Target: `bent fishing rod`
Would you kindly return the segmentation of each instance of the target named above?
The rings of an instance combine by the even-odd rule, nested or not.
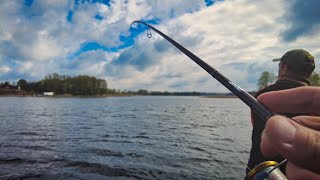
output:
[[[206,71],[214,78],[217,80],[228,89],[244,102],[246,104],[256,113],[257,113],[260,118],[266,121],[273,115],[273,113],[269,111],[256,100],[253,96],[246,92],[241,88],[228,79],[219,72],[194,54],[178,43],[157,29],[150,25],[144,22],[140,21],[134,21],[131,25],[135,23],[140,23],[155,31],[181,51]],[[151,38],[151,33],[150,29],[147,29],[147,34],[148,38]]]
[[[154,27],[144,22],[140,21],[133,21],[130,27],[135,23],[139,23],[144,25],[148,27],[147,32],[147,38],[151,38],[152,36],[150,28],[156,32],[160,35],[167,40],[191,59],[211,75],[215,79],[217,80],[239,98],[253,110],[259,117],[265,121],[267,120],[276,113],[271,112],[258,102],[253,96],[246,92],[241,88],[228,79],[219,72],[194,54],[178,43],[171,38]],[[248,169],[251,171],[247,174],[246,179],[264,180],[265,179],[284,180],[286,179],[285,175],[277,168],[287,162],[286,158],[283,162],[278,163],[274,161],[266,161],[258,165],[252,169]]]

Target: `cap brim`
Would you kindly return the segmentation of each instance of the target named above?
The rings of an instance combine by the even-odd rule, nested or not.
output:
[[[277,58],[272,60],[273,62],[277,62],[281,61],[281,58]]]

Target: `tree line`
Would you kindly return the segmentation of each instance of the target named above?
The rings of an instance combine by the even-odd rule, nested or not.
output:
[[[262,89],[273,83],[277,80],[277,78],[274,74],[267,71],[263,71],[265,72],[262,72],[259,79],[257,84],[258,88],[258,90]],[[308,79],[310,82],[312,87],[313,86],[320,86],[320,75],[317,73],[315,72],[314,71]]]
[[[220,95],[222,94],[217,94],[198,92],[187,92],[149,91],[142,89],[137,91],[133,91],[109,89],[107,87],[107,83],[105,80],[96,78],[96,77],[85,75],[81,75],[73,77],[66,75],[60,75],[56,73],[47,75],[44,79],[37,82],[28,82],[24,79],[19,80],[16,85],[8,82],[0,83],[0,94],[19,94],[19,91],[15,90],[19,88],[24,92],[28,94],[41,94],[44,92],[53,92],[57,95],[64,95],[68,94],[73,95],[102,95],[106,94],[133,95],[162,95],[169,96],[167,95],[180,96],[192,96],[215,95]],[[274,74],[264,70],[261,74],[257,84],[259,90],[275,82],[277,78]],[[320,86],[320,76],[317,72],[313,72],[309,79],[311,86]],[[229,95],[224,93],[223,93],[225,95]],[[11,89],[15,89],[14,91]]]
[[[143,95],[160,96],[199,96],[204,95],[204,93],[198,92],[192,91],[194,92],[175,92],[163,91],[165,92],[159,91],[150,91],[142,89],[137,90],[139,91],[123,91],[120,93],[135,95]]]
[[[28,82],[24,79],[19,80],[16,85],[12,84],[12,86],[9,82],[1,83],[0,86],[2,88],[18,88],[23,91],[29,94],[41,94],[44,92],[52,92],[59,95],[63,94],[78,95],[97,95],[104,94],[108,93],[107,84],[105,80],[90,76],[86,75],[81,75],[73,77],[65,75],[60,75],[56,73],[47,75],[44,79],[37,82]]]
[[[95,77],[85,75],[81,75],[73,77],[66,75],[60,75],[56,73],[48,75],[43,79],[37,82],[29,82],[24,79],[20,79],[16,84],[14,83],[10,84],[9,82],[0,83],[0,90],[0,94],[41,94],[44,92],[54,92],[55,95],[104,95],[108,94],[113,95],[157,95],[161,96],[162,95],[166,96],[170,95],[175,96],[197,96],[204,95],[204,93],[196,92],[173,92],[163,91],[165,92],[157,91],[150,91],[142,89],[137,90],[137,91],[109,89],[107,87],[107,82],[102,79],[98,79]],[[5,89],[9,90],[6,92],[1,92]],[[20,89],[21,91],[16,90]]]

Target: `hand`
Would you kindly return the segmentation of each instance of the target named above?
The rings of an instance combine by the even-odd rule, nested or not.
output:
[[[300,116],[291,118],[300,123],[297,123],[286,117],[277,115],[271,117],[268,121],[262,135],[261,148],[263,154],[267,157],[273,157],[278,154],[288,159],[289,161],[286,168],[286,174],[289,179],[320,179],[320,117],[314,116]],[[258,97],[258,101],[265,105],[270,110],[274,112],[310,113],[319,112],[320,110],[320,88],[314,87],[301,87],[299,88],[291,89],[266,93]]]

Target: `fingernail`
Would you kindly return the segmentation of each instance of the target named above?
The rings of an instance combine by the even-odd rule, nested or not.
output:
[[[273,126],[274,129],[269,132],[267,132],[267,134],[272,133],[271,137],[274,138],[278,138],[277,141],[287,144],[291,144],[295,137],[296,131],[296,127],[286,118],[282,116],[277,116],[276,122],[275,126]]]

